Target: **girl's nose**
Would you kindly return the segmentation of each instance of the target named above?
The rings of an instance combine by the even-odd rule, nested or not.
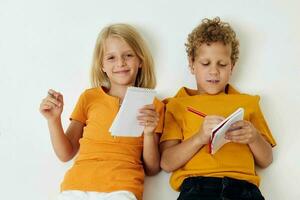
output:
[[[125,58],[121,57],[119,57],[117,61],[117,66],[120,67],[124,66],[125,64]]]

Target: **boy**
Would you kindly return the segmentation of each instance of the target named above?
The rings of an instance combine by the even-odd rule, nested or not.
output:
[[[264,199],[258,188],[260,180],[255,171],[255,164],[264,168],[272,163],[272,146],[275,146],[275,142],[260,110],[259,103],[259,97],[239,93],[228,84],[233,69],[238,58],[239,43],[234,32],[228,23],[224,23],[218,18],[211,19],[206,19],[189,34],[186,49],[188,55],[190,71],[195,77],[197,84],[197,91],[182,87],[175,97],[167,100],[164,132],[161,138],[161,147],[162,153],[161,166],[165,171],[173,173],[170,179],[170,183],[173,189],[180,191],[179,200],[192,200],[196,199],[211,200],[224,199],[229,200]],[[245,110],[244,119],[233,124],[226,134],[226,139],[231,141],[226,144],[213,155],[209,153],[208,144],[210,140],[212,129],[240,106]],[[208,115],[202,118],[187,110],[187,107],[192,107]]]

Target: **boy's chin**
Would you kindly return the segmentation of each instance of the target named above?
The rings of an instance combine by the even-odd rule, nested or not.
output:
[[[223,90],[217,89],[207,89],[209,90],[205,90],[205,93],[209,95],[216,95],[220,93],[223,93]]]

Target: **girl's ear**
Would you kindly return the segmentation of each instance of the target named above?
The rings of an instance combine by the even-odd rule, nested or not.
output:
[[[190,70],[193,75],[195,74],[194,67],[194,63],[193,65],[194,62],[192,58],[190,57],[188,58],[189,66]]]

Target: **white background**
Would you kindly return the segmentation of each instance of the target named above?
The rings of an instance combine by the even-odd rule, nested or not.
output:
[[[244,1],[238,0],[217,1],[211,0],[169,1],[165,0],[137,1],[130,0],[90,1],[29,0],[25,1],[0,0],[0,161],[0,199],[28,199],[32,200],[55,199],[59,191],[59,186],[64,174],[74,161],[62,163],[56,158],[52,149],[46,122],[37,110],[49,87],[60,91],[64,94],[65,106],[62,118],[65,127],[69,124],[68,118],[81,92],[89,86],[89,72],[95,40],[101,28],[110,23],[123,22],[136,26],[149,44],[156,63],[157,89],[161,98],[173,95],[182,86],[195,87],[194,80],[188,69],[184,45],[187,35],[199,23],[202,18],[219,16],[224,20],[230,22],[236,31],[241,43],[241,53],[231,81],[239,91],[261,95],[261,107],[278,144],[274,151],[274,161],[271,166],[258,172],[262,178],[261,189],[267,200],[298,200],[300,196],[299,184],[300,178],[299,134],[300,66],[300,45],[299,1],[259,0]],[[178,194],[170,189],[168,182],[168,174],[162,172],[158,175],[145,180],[145,200],[175,199]]]

